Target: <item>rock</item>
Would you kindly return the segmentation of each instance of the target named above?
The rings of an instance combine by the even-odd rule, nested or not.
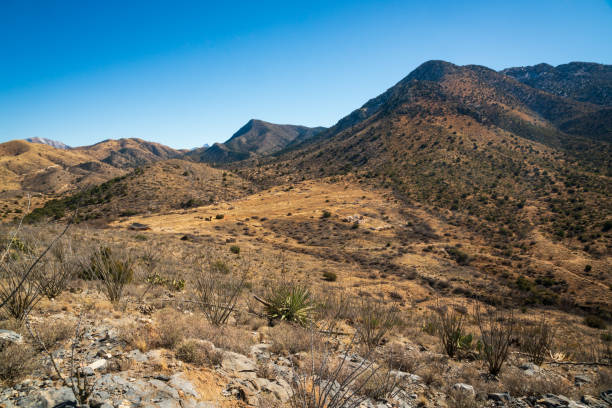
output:
[[[135,349],[127,353],[128,359],[129,358],[137,362],[144,363],[148,361],[148,357],[139,350]]]
[[[524,374],[528,376],[533,376],[537,373],[538,373],[540,369],[538,365],[537,365],[533,363],[529,362],[521,365],[519,368],[524,371]]]
[[[89,368],[90,368],[95,371],[95,370],[102,369],[106,367],[108,362],[107,361],[106,359],[99,359],[95,361],[87,366]]]
[[[601,392],[601,394],[600,395],[603,400],[610,404],[612,404],[612,389],[609,389],[609,390]]]
[[[199,398],[199,395],[192,383],[184,377],[183,373],[174,374],[170,379],[169,382],[170,385],[184,394],[185,396],[190,397]]]
[[[24,341],[21,335],[13,331],[9,330],[0,329],[0,341],[5,341],[10,342],[16,344],[20,344]]]
[[[488,399],[491,400],[501,402],[506,402],[510,401],[511,397],[509,393],[505,392],[506,393],[489,393],[488,395]]]
[[[592,408],[608,408],[611,404],[606,403],[604,400],[589,395],[585,395],[581,398],[581,402],[587,405]]]
[[[577,403],[562,395],[547,394],[542,398],[537,400],[537,404],[549,408],[558,408],[562,407],[575,408],[587,408],[585,405]]]
[[[148,225],[140,223],[134,222],[128,228],[128,229],[136,231],[143,231],[150,230],[150,228]]]
[[[257,370],[257,365],[254,361],[243,355],[237,353],[231,352],[224,352],[223,359],[221,364],[224,369],[231,371],[242,373],[255,373]]]
[[[579,387],[585,384],[587,384],[591,383],[591,378],[585,375],[576,375],[574,378],[574,384]]]
[[[475,391],[473,387],[471,385],[463,383],[457,383],[453,385],[453,389],[462,392],[473,396],[475,395]]]
[[[40,390],[29,393],[25,396],[16,400],[15,406],[27,408],[52,408],[60,406],[67,407],[76,406],[76,400],[71,389],[68,387],[63,387],[61,388],[42,391]]]
[[[291,387],[287,382],[283,380],[273,381],[267,379],[261,378],[257,378],[253,380],[256,384],[259,390],[264,393],[269,393],[275,396],[276,399],[284,403],[289,400],[291,395],[290,392]]]
[[[166,383],[162,381],[154,379],[152,379],[148,382],[159,391],[164,394],[166,394],[167,395],[163,397],[169,396],[175,399],[179,399],[180,397],[176,389],[175,389],[171,387]],[[161,397],[160,397],[161,400],[166,399]]]

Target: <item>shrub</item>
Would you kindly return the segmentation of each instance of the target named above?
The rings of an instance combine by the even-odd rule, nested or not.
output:
[[[299,285],[291,284],[287,284],[271,288],[265,299],[265,311],[269,319],[273,320],[277,319],[290,322],[294,322],[304,326],[312,320],[312,315],[314,307],[314,301],[310,292],[307,288]]]
[[[240,247],[236,245],[232,245],[231,247],[230,245],[230,252],[232,252],[234,254],[239,254],[240,252]]]
[[[392,328],[398,324],[398,318],[399,310],[396,306],[385,307],[381,302],[369,301],[363,300],[359,308],[356,323],[357,331],[360,341],[370,350],[374,348],[380,344],[384,337]]]
[[[323,280],[330,282],[335,282],[337,279],[337,274],[331,271],[324,271],[323,274]]]
[[[296,353],[310,350],[312,342],[313,341],[318,344],[319,339],[316,335],[313,339],[307,329],[298,326],[282,323],[271,328],[268,332],[272,341],[270,352],[277,354],[294,354]]]
[[[204,314],[209,322],[216,326],[220,326],[226,323],[228,319],[235,310],[239,297],[246,285],[247,281],[247,271],[246,267],[237,273],[233,273],[227,264],[222,261],[216,260],[207,262],[203,265],[201,273],[196,282],[196,293],[198,297],[198,303]]]
[[[175,353],[177,358],[182,361],[196,365],[202,366],[203,365],[208,364],[212,366],[220,365],[223,357],[222,351],[215,349],[213,345],[209,342],[192,339],[181,342],[177,347]]]
[[[39,286],[34,278],[42,273],[42,265],[39,263],[33,267],[32,260],[25,258],[13,258],[9,255],[5,261],[0,272],[0,302],[7,301],[3,309],[2,314],[19,320],[23,320],[40,299],[41,295]]]
[[[493,375],[498,375],[509,355],[509,348],[515,329],[515,324],[512,312],[508,315],[499,309],[489,313],[483,313],[480,306],[476,305],[476,320],[481,336],[482,346],[480,351],[483,358],[487,364],[489,373]]]
[[[215,219],[220,220],[224,218],[224,214],[217,214],[216,216],[215,214]]]
[[[322,215],[321,217],[325,219],[331,217],[331,212],[330,212],[327,210],[323,210]]]
[[[597,316],[591,315],[589,315],[584,318],[584,324],[588,326],[589,327],[604,330],[606,329],[606,324],[602,319]]]
[[[448,247],[446,248],[445,248],[448,254],[460,265],[467,265],[469,264],[471,260],[468,254],[460,250],[459,248],[455,247]]]
[[[29,374],[30,374],[34,367],[34,354],[32,349],[28,346],[21,344],[10,344],[4,347],[0,346],[0,380],[9,385],[13,385],[17,383]]]
[[[589,272],[592,270],[592,266],[589,264],[587,264],[584,269],[584,272],[588,273]]]
[[[107,297],[113,303],[117,302],[121,299],[125,286],[133,280],[134,272],[133,268],[134,260],[132,256],[126,251],[114,251],[107,247],[100,247],[94,251],[90,258],[90,262],[87,268],[87,275],[96,278],[101,282]]]
[[[555,335],[555,329],[547,322],[545,318],[541,318],[535,325],[530,325],[524,324],[519,333],[519,346],[521,351],[527,354],[532,362],[538,365],[542,364],[548,351],[550,351]]]
[[[466,313],[458,308],[443,306],[436,307],[436,315],[433,321],[436,326],[435,333],[439,338],[446,353],[449,357],[453,358],[461,351],[470,350],[472,346],[472,335],[464,333],[463,329]]]
[[[52,249],[52,259],[46,262],[34,277],[39,287],[41,293],[49,299],[54,299],[62,293],[66,288],[70,280],[76,276],[78,265],[71,247],[65,243],[58,243]]]

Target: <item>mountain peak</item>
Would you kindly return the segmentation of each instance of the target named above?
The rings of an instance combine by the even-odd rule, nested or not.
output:
[[[45,138],[37,137],[34,137],[25,139],[28,142],[32,143],[49,145],[50,146],[59,149],[68,149],[71,147],[61,142]]]

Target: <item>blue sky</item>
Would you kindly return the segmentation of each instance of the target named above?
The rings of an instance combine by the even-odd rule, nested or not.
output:
[[[388,88],[426,60],[441,59],[460,64],[481,64],[495,69],[546,62],[555,65],[572,61],[612,62],[612,0],[455,1],[451,0],[408,1],[254,1],[250,2],[69,0],[56,1],[0,0],[0,141],[38,136],[59,140],[74,146],[91,144],[108,138],[139,137],[182,149],[225,140],[252,117],[278,123],[328,126]]]

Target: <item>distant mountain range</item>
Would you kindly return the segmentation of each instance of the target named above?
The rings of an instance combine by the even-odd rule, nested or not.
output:
[[[295,125],[279,125],[260,120],[252,119],[241,128],[225,143],[216,143],[212,146],[193,150],[186,156],[199,161],[213,163],[224,163],[242,160],[254,156],[263,156],[275,153],[295,143],[299,143],[312,137],[326,129],[322,127],[311,128]]]
[[[71,147],[59,141],[51,140],[51,139],[36,137],[32,137],[34,138],[30,138],[24,139],[27,141],[31,143],[43,144],[51,146],[58,149],[68,149]]]

